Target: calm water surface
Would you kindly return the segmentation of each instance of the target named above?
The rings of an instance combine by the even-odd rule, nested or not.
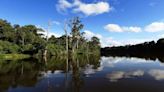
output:
[[[161,61],[157,60],[148,60],[136,58],[116,57],[89,57],[91,58],[86,57],[86,58],[61,59],[52,58],[46,62],[42,62],[37,60],[11,61],[0,61],[0,92],[164,92],[164,65]]]

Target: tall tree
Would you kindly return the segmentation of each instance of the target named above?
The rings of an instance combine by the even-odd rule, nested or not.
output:
[[[79,18],[80,17],[76,17],[71,20],[70,21],[69,25],[71,29],[72,41],[72,47],[73,53],[75,49],[78,49],[79,45],[79,41],[81,36],[80,35],[80,31],[84,26],[81,22]]]

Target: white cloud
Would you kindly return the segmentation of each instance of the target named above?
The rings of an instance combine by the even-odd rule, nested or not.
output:
[[[53,34],[55,37],[61,37],[62,35],[63,34],[59,34],[54,32],[49,32],[48,38],[49,36],[50,38]]]
[[[66,11],[67,8],[71,8],[72,6],[73,5],[66,0],[59,0],[57,5],[56,6],[57,10],[61,11],[59,10]]]
[[[88,39],[89,41],[91,38],[91,37],[95,36],[99,38],[100,39],[101,47],[105,47],[120,46],[132,44],[131,45],[142,43],[147,41],[154,40],[152,37],[152,39],[148,38],[150,39],[133,39],[121,40],[117,40],[112,37],[104,37],[100,34],[93,33],[93,32],[89,30],[87,30],[83,31],[85,32],[84,37]]]
[[[96,70],[92,68],[95,66],[91,65],[86,65],[84,70],[83,71],[84,74],[88,77],[92,74],[96,73]]]
[[[61,23],[58,21],[52,21],[52,23],[56,25],[60,25]]]
[[[85,31],[84,37],[89,40],[94,36],[98,37],[100,40],[101,45],[102,47],[109,46],[118,46],[123,44],[121,43],[120,42],[115,40],[111,37],[107,37],[107,38],[102,36],[102,35],[94,33],[93,32],[89,30],[85,30],[84,33]]]
[[[70,11],[76,12],[74,13],[79,12],[80,12],[88,16],[91,15],[96,15],[104,13],[109,12],[113,9],[112,8],[109,4],[109,3],[101,1],[102,2],[93,3],[89,3],[89,4],[81,2],[80,0],[73,0],[75,1],[71,3],[66,0],[59,0],[58,4],[56,6],[57,10],[60,11],[66,11],[66,10],[71,8],[72,10]]]
[[[120,57],[101,57],[101,63],[100,64],[102,68],[105,67],[114,67],[118,65],[123,63],[126,64],[126,63],[129,64],[134,64],[132,65],[137,64],[143,64],[154,63],[154,61],[152,60],[147,60],[136,58],[132,57],[134,58]],[[130,73],[131,75],[131,72]]]
[[[119,41],[118,41],[111,37],[106,37],[108,38],[104,37],[100,40],[101,42],[101,46],[103,47],[107,47],[105,46],[109,47],[114,46],[119,46],[123,44]]]
[[[107,47],[118,46],[133,45],[142,43],[155,40],[156,41],[163,36],[164,38],[164,35],[160,35],[159,37],[145,38],[141,39],[143,38],[133,39],[135,38],[127,39],[121,39],[117,40],[119,39],[115,39],[112,37],[105,37],[100,34],[93,33],[92,31],[86,30],[84,31],[85,33],[84,37],[88,39],[89,41],[91,38],[91,37],[95,36],[99,38],[100,39],[101,47]]]
[[[150,41],[155,40],[157,39],[150,38],[146,39],[147,38],[141,39],[142,38],[138,39],[132,39],[134,38],[128,39],[123,39],[125,40],[120,39],[118,40],[111,37],[104,37],[102,36],[101,40],[100,38],[101,45],[102,47],[106,47],[119,46],[129,45],[133,45],[146,42],[146,41]]]
[[[145,31],[150,32],[155,32],[164,31],[164,22],[154,22],[150,24],[145,27]]]
[[[148,73],[157,80],[164,80],[164,70],[157,69],[153,69],[148,72]]]
[[[139,32],[143,31],[148,32],[157,32],[164,31],[164,22],[154,22],[150,24],[149,24],[142,28],[141,27],[133,26],[128,26],[130,27],[126,26],[121,26],[117,24],[107,24],[105,27],[104,25],[104,29],[110,32]]]
[[[140,70],[135,70],[137,71],[124,72],[126,71],[116,71],[109,74],[108,73],[106,77],[112,82],[116,82],[121,79],[126,78],[130,78],[143,76],[144,75],[144,71]]]
[[[122,29],[126,31],[133,32],[141,32],[142,31],[140,27],[123,27]]]
[[[164,34],[161,34],[157,36],[160,38],[164,38]]]
[[[122,27],[117,24],[109,24],[105,26],[104,29],[110,32],[141,32],[141,28],[139,27],[134,26],[126,27],[127,26]]]
[[[89,40],[94,36],[98,37],[100,39],[103,37],[99,34],[96,34],[92,32],[89,30],[85,30],[84,33],[85,31],[84,37],[85,37]]]
[[[133,45],[143,43],[148,41],[152,41],[156,39],[152,38],[146,38],[148,39],[144,38],[143,39],[141,38],[137,39],[131,39],[123,40],[119,41],[123,44],[121,45]]]
[[[111,11],[109,10],[113,10],[112,9],[108,3],[106,2],[100,2],[92,4],[88,4],[80,2],[81,3],[76,4],[79,5],[74,9],[72,10],[76,12],[81,12],[88,16],[91,15],[95,15],[105,13]]]
[[[48,34],[48,38],[52,36],[53,35],[56,37],[61,37],[63,35],[61,34],[56,33],[54,32],[49,32]],[[46,31],[44,32],[37,32],[43,34],[43,37],[46,37],[47,36],[47,32]]]
[[[109,24],[104,27],[104,29],[108,30],[106,31],[115,32],[123,32],[122,28],[118,25],[116,24]]]
[[[111,57],[102,57],[101,60],[103,62],[100,62],[102,68],[103,67],[113,67],[117,64],[123,61],[125,58],[115,57],[117,58]]]
[[[118,80],[123,78],[124,77],[124,73],[126,73],[122,71],[118,71],[116,72],[112,72],[112,73],[107,75],[106,77],[112,82],[117,82]]]
[[[143,76],[144,75],[144,71],[140,70],[137,70],[135,71],[128,72],[124,75],[128,78],[136,76],[135,77]]]
[[[38,25],[35,27],[40,28],[44,30],[43,32],[37,32],[44,35],[42,36],[45,37],[47,36],[47,29],[44,27],[40,25]],[[59,37],[63,35],[61,34],[59,34],[52,31],[49,31],[48,34],[48,38],[52,36],[53,34],[55,37]],[[60,23],[61,22],[54,21],[53,23],[57,24],[56,25],[60,25]],[[59,23],[59,24],[58,24],[58,23]]]

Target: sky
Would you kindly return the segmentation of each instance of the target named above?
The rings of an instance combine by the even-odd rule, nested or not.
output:
[[[63,30],[64,22],[75,17],[80,16],[81,20],[84,25],[82,31],[86,33],[85,36],[88,40],[93,36],[97,36],[100,40],[102,47],[109,46],[116,46],[141,43],[147,41],[152,41],[152,40],[156,41],[160,38],[164,37],[164,0],[0,0],[0,18],[7,20],[12,24],[16,24],[25,25],[32,24],[47,30],[48,21],[51,21],[50,35],[54,35],[58,37],[64,34]]]

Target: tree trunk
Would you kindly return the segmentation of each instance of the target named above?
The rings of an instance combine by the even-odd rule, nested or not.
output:
[[[67,24],[65,23],[64,29],[66,37],[66,52],[68,55],[68,37],[66,27],[67,29]]]
[[[76,42],[77,46],[77,50],[79,46],[78,47],[79,41],[77,38],[77,44]]]
[[[25,41],[24,36],[22,39],[22,44],[24,47]]]

